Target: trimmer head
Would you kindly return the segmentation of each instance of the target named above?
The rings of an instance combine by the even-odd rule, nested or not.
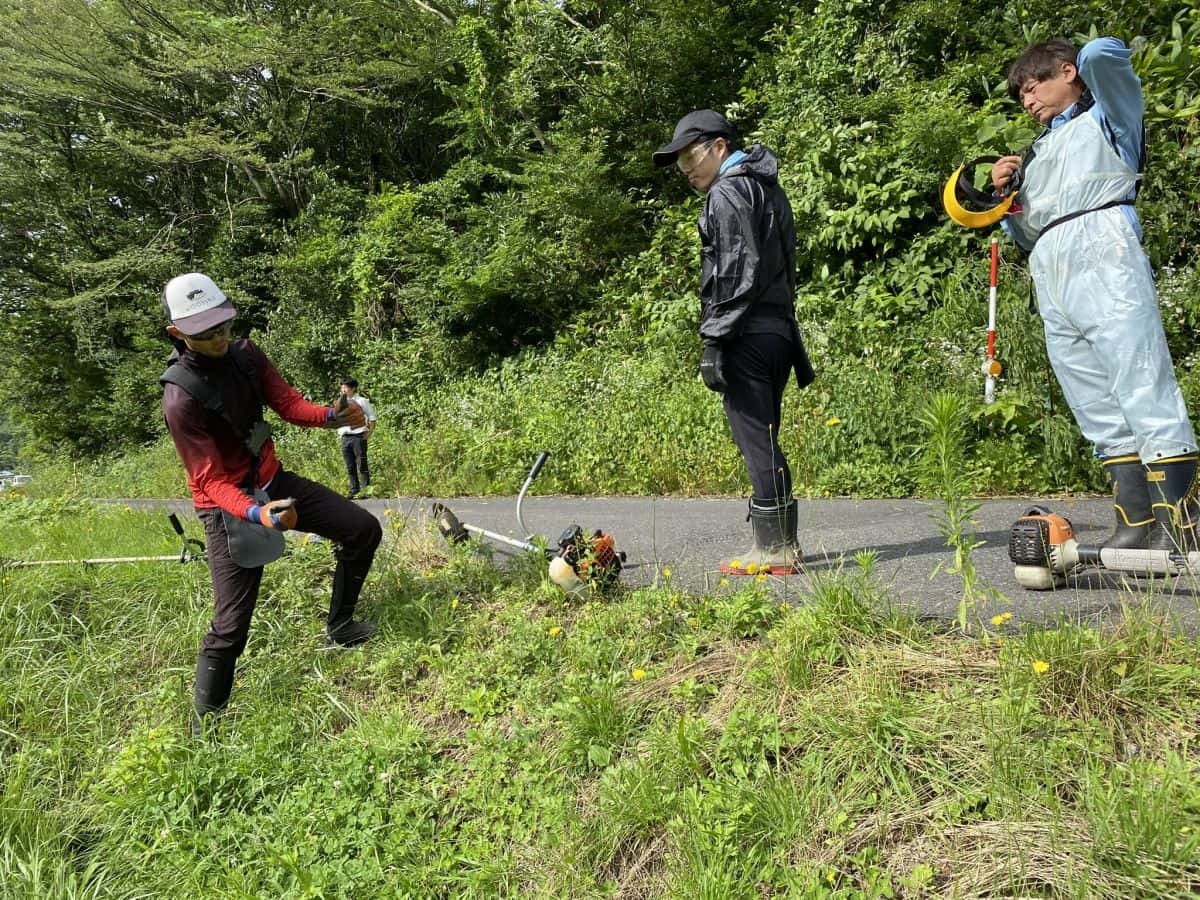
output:
[[[431,508],[431,512],[435,519],[436,526],[444,538],[451,544],[457,544],[466,541],[469,537],[469,533],[455,514],[443,504],[435,503]]]

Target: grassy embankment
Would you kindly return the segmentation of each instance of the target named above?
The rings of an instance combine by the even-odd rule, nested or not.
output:
[[[681,898],[957,896],[1180,897],[1200,886],[1200,664],[1197,641],[1155,618],[1152,599],[1132,597],[1123,622],[1108,633],[1072,626],[1027,631],[1016,617],[966,639],[936,632],[894,613],[865,556],[817,577],[797,608],[778,607],[762,584],[724,585],[709,596],[687,596],[661,570],[655,586],[582,601],[565,600],[531,559],[504,570],[469,552],[449,554],[424,528],[393,525],[368,589],[368,613],[382,625],[377,641],[357,651],[323,652],[318,641],[331,561],[327,544],[296,545],[287,560],[268,568],[257,621],[218,741],[194,745],[185,735],[195,649],[211,610],[203,564],[0,571],[0,897],[674,897]],[[159,516],[65,501],[7,501],[0,505],[0,554],[33,558],[108,553],[171,553],[177,541]]]

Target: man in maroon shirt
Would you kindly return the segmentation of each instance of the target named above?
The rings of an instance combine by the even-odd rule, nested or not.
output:
[[[308,403],[279,373],[262,351],[248,340],[231,340],[231,322],[237,311],[213,281],[204,274],[192,273],[173,278],[164,289],[163,307],[169,321],[166,330],[176,348],[161,379],[164,387],[162,407],[167,426],[186,471],[197,514],[204,524],[214,595],[214,617],[202,642],[197,665],[193,730],[202,734],[207,716],[224,708],[231,692],[236,661],[245,647],[265,564],[282,553],[282,531],[298,528],[335,541],[336,566],[325,634],[330,645],[353,646],[367,641],[375,630],[370,624],[353,621],[354,609],[383,532],[373,515],[331,489],[285,470],[278,460],[262,410],[266,405],[291,424],[309,427],[363,426],[363,411],[354,403],[337,409]]]

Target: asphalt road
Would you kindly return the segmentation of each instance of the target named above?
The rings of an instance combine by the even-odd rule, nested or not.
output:
[[[895,601],[925,617],[953,620],[962,592],[962,579],[947,572],[953,557],[936,528],[938,505],[924,500],[800,500],[800,539],[804,552],[805,574],[769,580],[782,598],[801,603],[812,578],[843,565],[853,569],[855,554],[869,549],[875,554],[875,575]],[[742,554],[751,541],[745,500],[620,497],[533,497],[524,500],[524,520],[533,532],[554,539],[571,523],[611,533],[628,558],[622,581],[634,586],[650,583],[668,568],[674,583],[696,591],[715,588],[720,580],[719,563]],[[1007,552],[1011,523],[1038,502],[1071,519],[1081,543],[1100,543],[1112,528],[1112,509],[1108,498],[1075,499],[1011,499],[983,501],[974,520],[976,539],[983,543],[972,553],[980,584],[1002,595],[982,604],[978,614],[985,619],[1000,612],[1012,612],[1014,623],[1039,624],[1067,620],[1092,624],[1117,621],[1125,604],[1149,602],[1192,632],[1200,625],[1200,578],[1191,575],[1174,578],[1136,579],[1092,571],[1075,576],[1065,588],[1047,592],[1027,592],[1015,582]],[[463,522],[518,538],[526,537],[517,523],[515,498],[442,498]],[[432,527],[429,510],[435,498],[394,498],[359,501],[379,516],[411,527]],[[495,543],[500,556],[515,551]],[[189,503],[170,504],[187,510]]]

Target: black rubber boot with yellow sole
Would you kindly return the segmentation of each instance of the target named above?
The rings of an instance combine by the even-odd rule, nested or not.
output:
[[[1200,519],[1200,507],[1196,495],[1197,453],[1146,463],[1146,468],[1155,522],[1150,539],[1150,548],[1185,553],[1200,549],[1197,537],[1197,524]]]
[[[799,571],[802,556],[797,537],[798,521],[798,504],[794,498],[780,503],[751,498],[748,518],[752,524],[753,542],[751,548],[741,557],[722,564],[720,568],[723,573],[737,575],[753,575],[761,573],[780,576],[794,574]]]
[[[1114,549],[1148,549],[1152,528],[1155,521],[1146,469],[1137,455],[1125,455],[1103,459],[1102,464],[1113,493],[1113,503],[1116,522],[1115,529],[1102,546]]]

